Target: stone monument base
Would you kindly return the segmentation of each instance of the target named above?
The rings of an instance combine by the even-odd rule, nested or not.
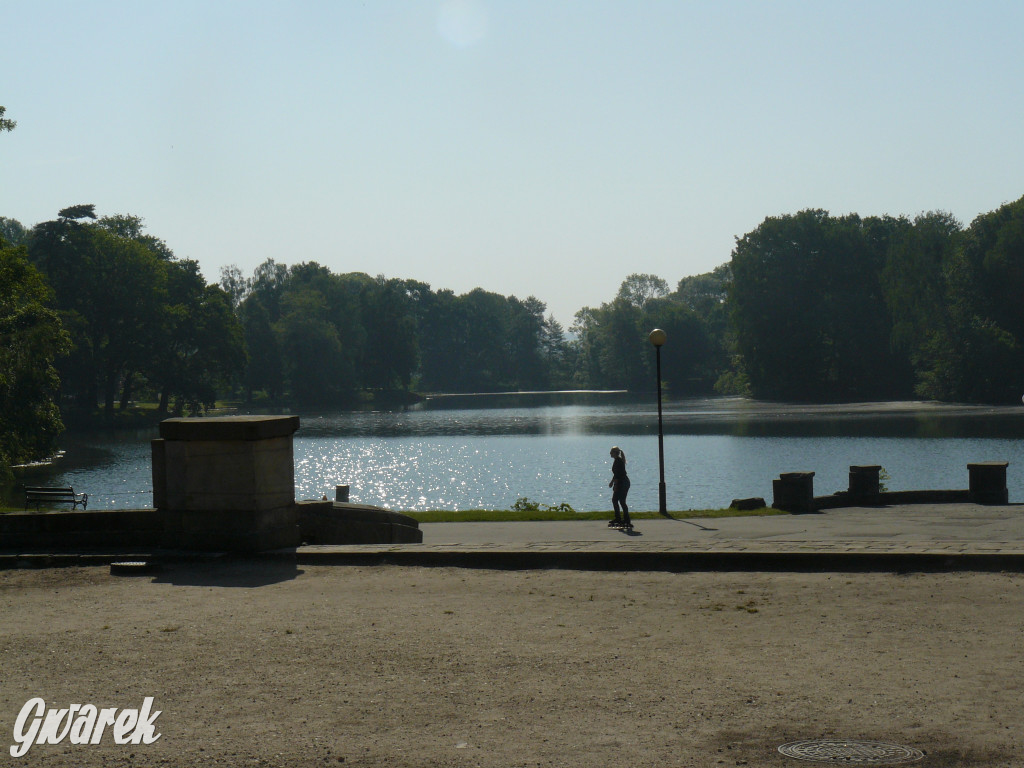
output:
[[[298,546],[300,542],[297,512],[294,501],[294,474],[292,436],[300,424],[297,416],[231,416],[227,417],[167,419],[160,424],[161,438],[152,442],[154,501],[164,525],[161,546],[168,549],[247,552]]]

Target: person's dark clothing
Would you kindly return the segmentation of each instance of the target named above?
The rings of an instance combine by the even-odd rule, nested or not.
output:
[[[630,481],[626,471],[625,461],[621,456],[614,459],[612,468],[613,476],[612,487],[613,491],[612,502],[616,517],[618,517],[621,509],[625,522],[629,524],[629,512],[626,500],[630,485]]]

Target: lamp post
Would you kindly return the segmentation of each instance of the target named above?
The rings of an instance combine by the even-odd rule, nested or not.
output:
[[[666,490],[664,460],[663,433],[662,402],[661,359],[661,348],[666,340],[666,334],[663,330],[656,328],[650,332],[648,339],[656,349],[657,388],[658,410],[658,437],[660,481],[659,486],[659,513],[667,517]]]

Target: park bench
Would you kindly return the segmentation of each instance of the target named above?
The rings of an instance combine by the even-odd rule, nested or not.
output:
[[[47,487],[25,487],[25,509],[34,504],[37,509],[44,504],[48,506],[58,503],[71,503],[74,510],[80,503],[85,510],[88,502],[88,493],[76,494],[72,487],[59,488]]]

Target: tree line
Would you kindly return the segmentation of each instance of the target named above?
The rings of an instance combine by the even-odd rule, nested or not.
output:
[[[626,278],[613,304],[580,311],[569,335],[537,297],[505,296],[478,288],[461,295],[420,282],[358,273],[335,274],[315,261],[289,266],[268,259],[247,279],[236,266],[222,269],[221,285],[230,296],[243,330],[248,357],[243,378],[246,399],[259,392],[274,400],[284,396],[304,406],[350,401],[360,391],[477,392],[545,390],[575,387],[652,388],[650,351],[636,342],[645,327],[656,322],[677,333],[681,349],[691,347],[692,354],[676,356],[677,390],[693,385],[689,377],[704,375],[696,389],[714,384],[713,342],[700,314],[673,296],[661,278],[637,274]],[[691,289],[686,299],[708,309],[721,326],[725,320],[719,297],[698,296]],[[722,279],[709,278],[719,292],[724,289]]]
[[[163,413],[202,412],[222,396],[252,403],[345,407],[364,397],[417,393],[592,388],[650,391],[654,385],[654,354],[645,337],[658,326],[669,336],[662,358],[663,383],[674,394],[732,393],[779,400],[929,399],[971,402],[1016,402],[1024,387],[1024,198],[978,217],[966,228],[945,212],[906,217],[833,216],[819,209],[769,218],[737,241],[729,262],[706,274],[682,278],[674,288],[655,274],[629,274],[609,302],[579,310],[567,332],[536,297],[505,296],[478,288],[461,295],[420,282],[358,272],[338,274],[312,260],[289,265],[269,259],[247,277],[235,266],[223,267],[218,284],[208,283],[195,261],[179,258],[134,215],[97,217],[93,205],[72,206],[33,228],[0,216],[0,466],[44,455],[61,429],[61,414],[99,409],[109,417],[136,399],[155,400]]]
[[[729,296],[733,359],[731,384],[759,398],[830,401],[921,398],[953,402],[1019,403],[1024,385],[1024,204],[1024,197],[979,216],[966,228],[946,212],[925,213],[914,218],[833,216],[819,209],[766,219],[758,228],[738,240],[730,261],[732,280]]]

